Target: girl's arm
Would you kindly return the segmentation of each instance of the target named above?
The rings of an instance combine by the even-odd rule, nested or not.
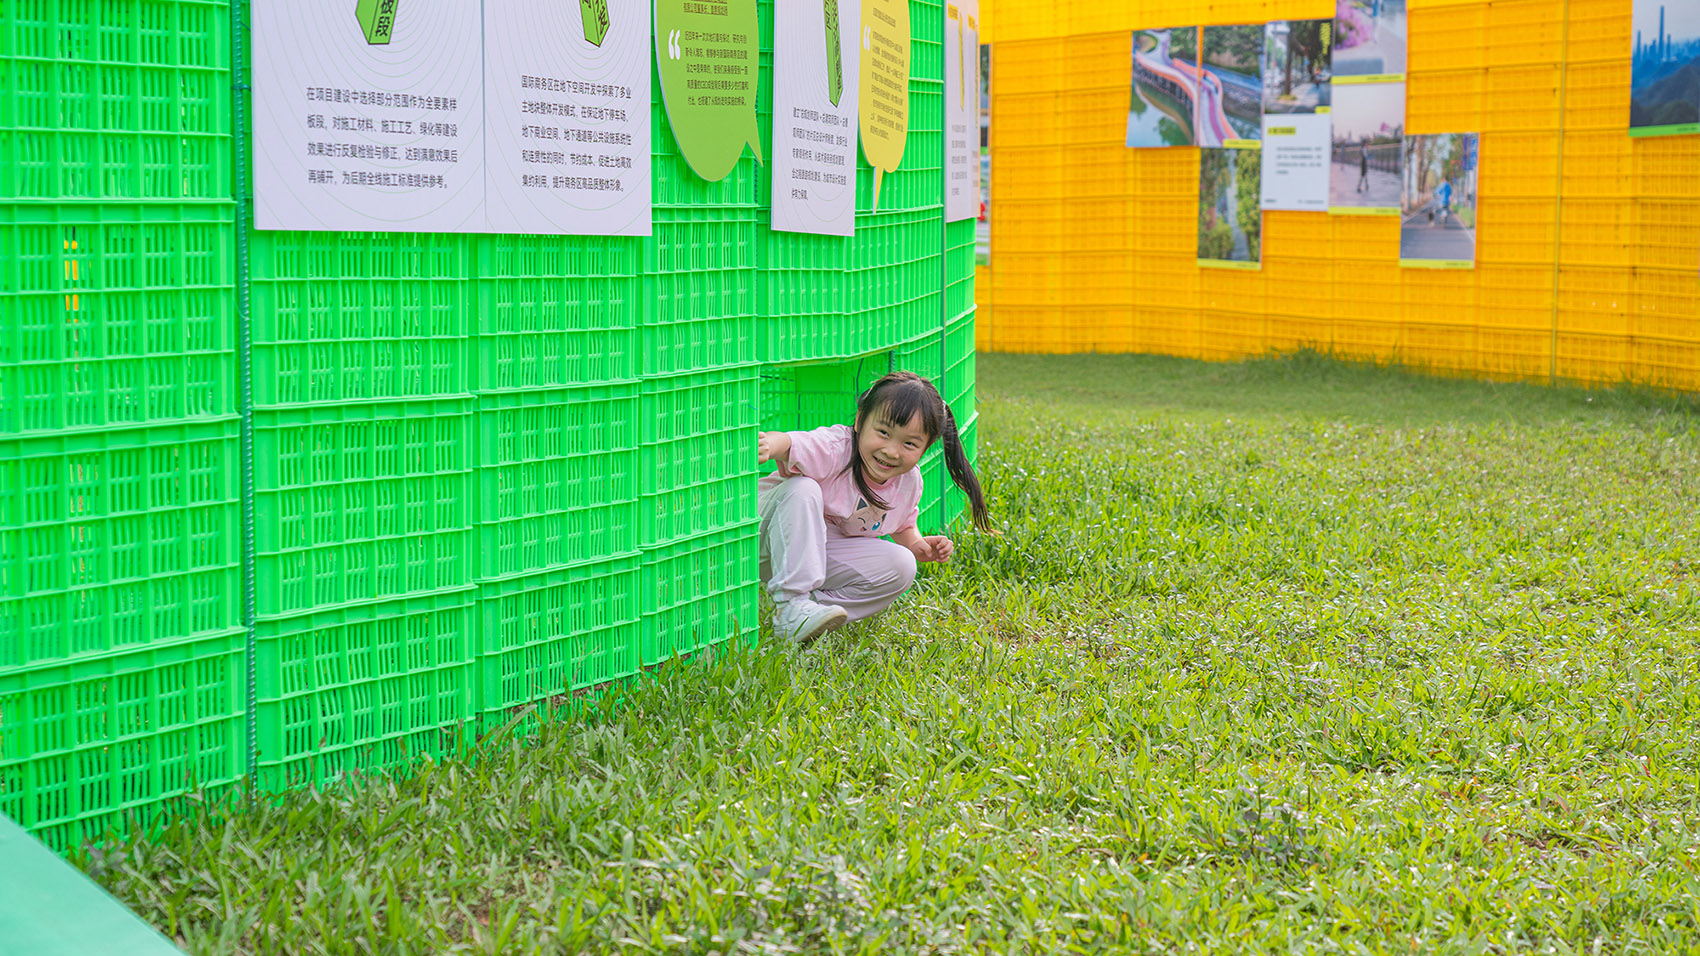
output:
[[[791,439],[788,433],[781,431],[758,433],[758,463],[764,463],[770,461],[783,460],[787,458],[791,449]]]
[[[912,526],[902,531],[890,535],[892,541],[909,549],[915,556],[918,562],[944,562],[949,560],[954,551],[953,541],[944,535],[924,536],[920,535],[917,529]]]

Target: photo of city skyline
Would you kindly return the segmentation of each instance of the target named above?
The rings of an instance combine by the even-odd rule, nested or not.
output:
[[[1700,0],[1634,0],[1632,18],[1632,68],[1629,124],[1631,136],[1700,134]]]

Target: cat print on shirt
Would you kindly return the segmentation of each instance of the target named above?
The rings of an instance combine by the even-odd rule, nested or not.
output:
[[[858,496],[855,510],[840,522],[840,527],[847,536],[877,536],[887,512],[871,507],[864,497]]]

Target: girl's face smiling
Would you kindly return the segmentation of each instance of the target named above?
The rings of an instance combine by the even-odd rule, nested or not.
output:
[[[915,413],[907,423],[897,424],[886,419],[886,408],[875,410],[868,421],[861,423],[857,433],[857,450],[861,458],[865,475],[873,483],[882,484],[914,468],[930,443],[930,438],[922,428],[920,413]]]

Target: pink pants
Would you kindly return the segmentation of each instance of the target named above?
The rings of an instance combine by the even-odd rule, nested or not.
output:
[[[843,608],[851,621],[869,618],[890,606],[913,582],[918,568],[913,553],[903,546],[879,538],[844,536],[826,525],[820,485],[810,477],[794,477],[759,492],[760,538],[760,577],[776,604],[800,597]]]

